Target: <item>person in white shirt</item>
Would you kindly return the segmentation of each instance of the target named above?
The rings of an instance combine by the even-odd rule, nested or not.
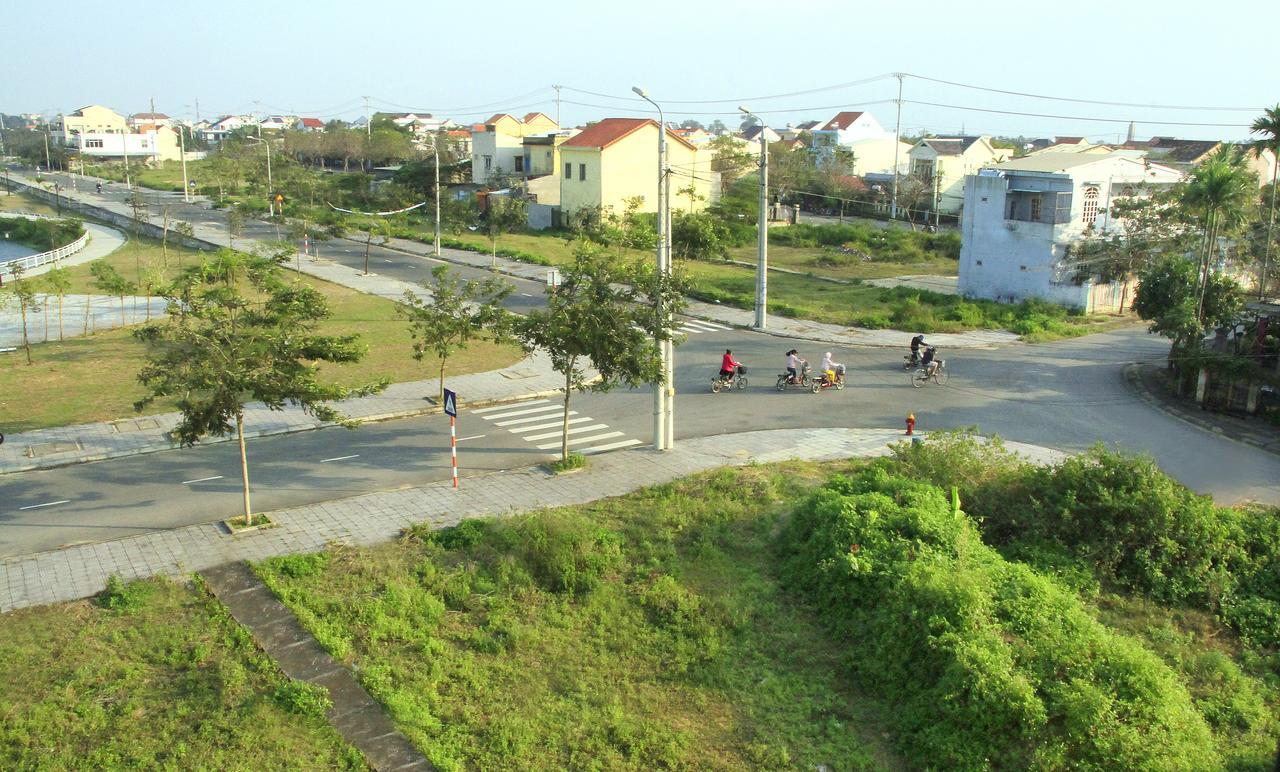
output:
[[[795,383],[799,382],[798,368],[806,364],[806,360],[800,357],[796,349],[790,349],[786,355],[786,367],[789,383]]]
[[[845,369],[845,365],[833,361],[831,352],[826,352],[821,362],[820,369],[826,376],[830,383],[834,383],[838,380],[842,380]]]

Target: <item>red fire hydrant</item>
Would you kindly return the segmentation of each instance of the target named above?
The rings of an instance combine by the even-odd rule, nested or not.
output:
[[[906,419],[906,432],[905,434],[909,436],[913,434],[916,421],[914,414],[909,413]]]

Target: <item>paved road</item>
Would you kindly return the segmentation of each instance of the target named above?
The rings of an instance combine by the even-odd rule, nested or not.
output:
[[[1280,505],[1280,458],[1205,432],[1150,407],[1130,393],[1120,372],[1128,361],[1162,359],[1168,344],[1134,329],[1050,344],[959,352],[946,358],[954,376],[947,385],[912,389],[896,354],[881,349],[839,350],[836,357],[849,366],[849,387],[842,392],[775,391],[772,386],[790,342],[755,333],[707,328],[689,336],[677,353],[677,439],[757,429],[830,426],[897,427],[913,411],[924,430],[970,426],[1011,439],[1075,452],[1098,442],[1153,454],[1166,470],[1190,486],[1228,503],[1249,498]],[[240,509],[239,470],[234,443],[6,476],[6,498],[0,506],[0,557],[223,518]],[[437,416],[365,425],[357,430],[332,429],[253,440],[250,444],[255,509],[268,510],[445,479],[450,475],[447,420]],[[482,475],[538,463],[554,455],[559,439],[557,402],[541,401],[461,414],[459,428],[461,465],[466,485],[484,485]],[[579,449],[651,442],[651,395],[645,391],[574,395],[570,438]],[[750,389],[712,395],[707,386],[726,346],[749,366]],[[802,348],[801,353],[816,363],[823,350]]]

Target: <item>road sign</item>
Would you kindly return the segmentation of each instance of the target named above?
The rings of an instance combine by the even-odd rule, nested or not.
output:
[[[456,393],[450,390],[446,389],[444,391],[444,413],[452,417],[457,417],[457,404]]]

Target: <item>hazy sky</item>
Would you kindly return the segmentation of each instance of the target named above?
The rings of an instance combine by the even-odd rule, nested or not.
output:
[[[736,128],[738,103],[745,103],[773,125],[827,117],[838,109],[867,109],[892,129],[897,81],[891,77],[839,88],[826,88],[899,72],[1009,91],[1103,102],[1178,106],[1174,109],[1045,100],[905,79],[903,133],[922,131],[1039,135],[1082,135],[1114,141],[1136,119],[1138,136],[1247,138],[1247,124],[1266,106],[1280,102],[1280,63],[1274,42],[1275,12],[1271,2],[1231,0],[1051,4],[754,0],[692,2],[595,0],[548,2],[396,0],[333,3],[322,0],[172,0],[160,3],[6,0],[0,17],[7,52],[0,66],[0,112],[65,112],[96,102],[126,113],[146,110],[151,97],[158,112],[187,117],[225,114],[258,112],[352,119],[362,114],[366,94],[375,110],[420,110],[472,123],[499,111],[556,113],[553,84],[562,84],[562,123],[639,114],[648,106],[629,93],[632,85],[644,85],[673,120],[720,118]],[[1042,118],[974,109],[1050,115]]]

